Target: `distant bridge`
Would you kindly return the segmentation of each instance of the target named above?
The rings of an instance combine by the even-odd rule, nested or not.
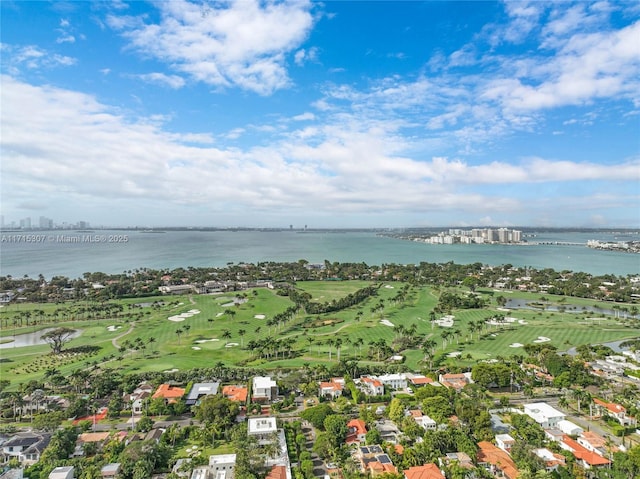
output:
[[[545,245],[566,246],[586,246],[587,243],[583,242],[576,242],[554,241],[541,241],[539,242],[531,242],[528,244],[537,245]]]

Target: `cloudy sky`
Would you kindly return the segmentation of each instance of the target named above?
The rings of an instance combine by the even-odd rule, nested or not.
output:
[[[87,220],[93,225],[299,227],[390,227],[451,225],[619,227],[640,227],[640,4],[636,2],[509,2],[257,1],[259,0],[61,2],[1,1],[1,203],[5,224],[25,218],[52,217],[57,223]]]

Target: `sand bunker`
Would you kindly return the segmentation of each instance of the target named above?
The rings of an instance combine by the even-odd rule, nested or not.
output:
[[[222,312],[220,312],[216,314],[216,317],[220,317],[224,315],[224,313]]]
[[[520,324],[526,324],[526,322],[524,323],[520,322],[523,320],[518,320],[517,318],[511,317],[505,317],[503,322],[492,319],[487,321],[486,320],[487,324],[494,325],[502,325],[506,323],[511,324],[518,322]]]
[[[176,368],[173,368],[173,369],[162,371],[165,373],[172,373],[177,372],[180,370]]]
[[[266,315],[262,314],[258,314],[254,315],[254,318],[257,319],[265,319],[266,317]]]
[[[202,339],[194,341],[195,343],[200,344],[204,343],[209,342],[219,341],[220,340],[216,338],[213,338],[209,339]]]
[[[388,289],[394,289],[394,287],[390,285],[385,285],[385,288]]]
[[[249,299],[241,298],[235,298],[233,302],[229,302],[221,305],[223,307],[229,307],[246,303],[248,300]]]
[[[171,316],[167,319],[174,322],[180,322],[195,315],[200,314],[200,311],[196,309],[192,309],[187,312],[177,315]]]
[[[541,343],[551,341],[551,339],[547,337],[539,336],[538,339],[537,339],[532,342],[537,343]]]
[[[513,343],[508,346],[512,348],[517,348],[525,346],[521,343]]]
[[[451,358],[458,357],[463,353],[459,351],[455,351],[447,354],[447,357]]]
[[[392,327],[396,326],[388,320],[384,319],[380,321],[380,323],[386,326]]]
[[[524,325],[528,324],[528,322],[524,320],[518,320],[518,323]]]
[[[108,331],[113,332],[117,331],[117,330],[122,328],[122,326],[118,326],[112,325],[113,326],[108,326],[107,329]]]
[[[229,342],[231,343],[228,343],[224,346],[227,348],[238,346],[239,346],[239,343]]]
[[[201,347],[196,346],[192,346],[192,349],[197,351],[202,349],[201,348]]]
[[[453,326],[455,317],[452,315],[447,315],[443,317],[434,321],[438,326],[445,327],[451,327]]]

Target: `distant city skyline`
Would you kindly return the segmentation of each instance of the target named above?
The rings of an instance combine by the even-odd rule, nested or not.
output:
[[[449,226],[619,228],[640,228],[640,6],[635,2],[456,2],[314,2],[310,0],[225,0],[220,2],[169,0],[161,2],[1,2],[2,32],[0,76],[1,213],[11,220],[49,218],[87,218],[92,225],[158,227],[168,226],[274,228],[388,228]]]

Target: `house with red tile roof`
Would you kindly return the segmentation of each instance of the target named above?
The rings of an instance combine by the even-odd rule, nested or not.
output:
[[[408,373],[407,378],[412,385],[417,386],[422,386],[430,384],[432,384],[435,382],[432,378],[421,375],[414,374],[410,375]]]
[[[347,424],[348,433],[345,441],[347,445],[356,444],[360,444],[365,442],[365,437],[367,432],[366,425],[364,421],[360,419],[351,419]]]
[[[368,472],[372,477],[376,477],[385,473],[397,473],[398,471],[396,467],[391,463],[384,463],[377,461],[372,461],[367,464],[366,472]]]
[[[611,444],[608,445],[606,440],[601,436],[594,432],[590,431],[584,431],[577,437],[577,442],[588,450],[596,453],[604,457],[605,457],[610,453],[617,452],[620,450],[615,445]]]
[[[596,467],[608,466],[611,462],[607,459],[594,452],[590,451],[576,441],[565,435],[559,445],[564,449],[567,450],[573,454],[579,464],[586,469]]]
[[[511,457],[506,452],[489,442],[485,441],[478,442],[477,460],[479,465],[486,467],[494,476],[498,477],[501,475],[508,479],[516,479],[519,475],[519,471]]]
[[[266,479],[287,479],[287,470],[286,466],[282,465],[276,465],[271,468],[271,469],[265,478]]]
[[[319,383],[319,396],[334,400],[342,395],[344,389],[345,383],[344,378],[332,378],[331,381]]]
[[[637,425],[637,418],[627,415],[626,408],[619,404],[615,403],[611,403],[594,398],[593,400],[596,406],[596,409],[601,415],[606,414],[615,418],[623,426],[632,426]]]
[[[375,378],[364,376],[354,381],[365,394],[369,396],[378,396],[384,394],[384,387],[383,383],[379,380]]]
[[[152,397],[153,399],[162,398],[168,403],[176,402],[183,397],[185,393],[185,389],[165,383],[159,386],[155,392]]]
[[[222,396],[232,401],[241,402],[246,402],[248,394],[248,388],[246,387],[231,385],[227,385],[222,388]]]
[[[404,475],[405,479],[445,479],[445,477],[437,466],[433,463],[429,463],[421,466],[417,466],[411,467],[404,471]]]
[[[462,373],[457,374],[451,373],[441,374],[440,373],[438,382],[443,386],[454,389],[458,391],[462,390],[467,384],[473,383],[469,372],[468,374]]]

